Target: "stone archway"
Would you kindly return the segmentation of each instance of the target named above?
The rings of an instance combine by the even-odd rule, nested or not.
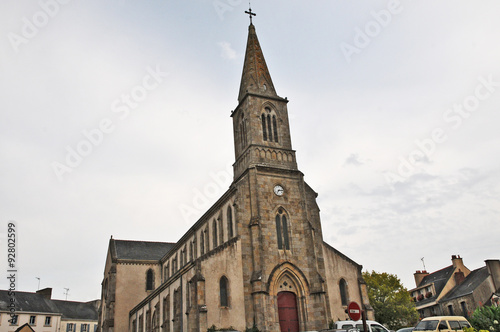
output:
[[[284,332],[296,332],[305,330],[307,323],[307,299],[309,292],[309,285],[303,273],[295,266],[287,262],[276,267],[271,274],[268,282],[269,288],[269,292],[274,309],[274,317],[273,330]]]

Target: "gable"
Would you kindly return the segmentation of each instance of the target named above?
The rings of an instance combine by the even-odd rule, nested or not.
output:
[[[467,276],[463,282],[456,286],[440,300],[445,301],[471,294],[489,277],[489,273],[486,266],[481,268],[480,268],[473,271]]]

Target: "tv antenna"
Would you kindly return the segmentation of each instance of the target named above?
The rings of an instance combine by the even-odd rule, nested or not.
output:
[[[65,289],[65,293],[64,293],[66,297],[66,301],[68,296],[69,290],[69,288],[63,288]]]
[[[426,271],[425,262],[424,261],[424,257],[422,257],[421,260],[423,265],[424,271]]]
[[[40,288],[40,277],[36,277],[34,278],[38,279],[38,286],[37,290],[41,289]]]

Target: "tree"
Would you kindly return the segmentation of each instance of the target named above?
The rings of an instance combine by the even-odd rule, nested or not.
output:
[[[405,289],[396,275],[385,273],[379,273],[372,271],[371,273],[367,272],[363,272],[363,277],[367,285],[368,294],[370,303],[375,312],[375,319],[380,323],[386,325],[389,329],[396,330],[403,327],[413,326],[417,321],[419,316],[409,292]]]

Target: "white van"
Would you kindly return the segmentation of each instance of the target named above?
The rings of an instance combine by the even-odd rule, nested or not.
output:
[[[334,328],[337,329],[348,330],[346,331],[353,330],[363,332],[363,324],[362,320],[355,321],[349,320],[345,321],[339,321],[335,322]],[[367,320],[366,321],[367,327],[369,331],[367,332],[390,332],[390,330],[389,330],[381,324],[375,321]]]

